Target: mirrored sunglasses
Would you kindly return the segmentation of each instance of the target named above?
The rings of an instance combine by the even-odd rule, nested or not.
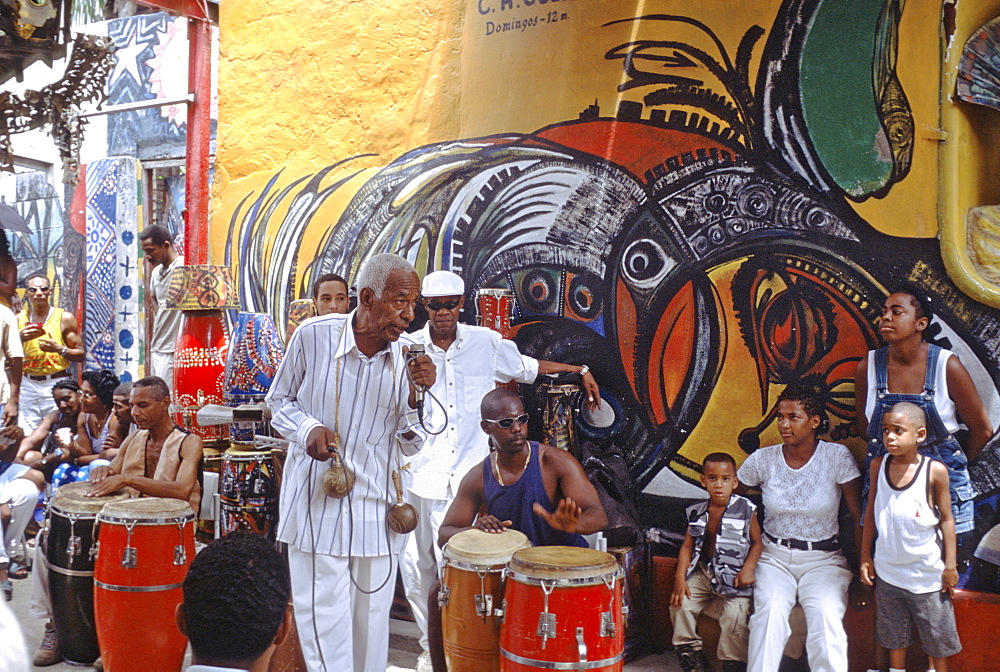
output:
[[[526,413],[514,418],[504,418],[497,420],[484,419],[486,422],[499,425],[501,428],[508,429],[512,427],[515,422],[522,426],[526,425],[530,416]]]

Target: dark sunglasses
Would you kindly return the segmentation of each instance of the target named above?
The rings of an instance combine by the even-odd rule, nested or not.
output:
[[[452,299],[447,301],[427,300],[426,306],[429,311],[436,312],[443,309],[448,310],[452,310],[460,304],[461,299]]]
[[[511,428],[515,422],[524,427],[527,423],[530,416],[526,413],[514,418],[504,418],[497,420],[484,419],[486,422],[499,425],[502,428],[507,429]]]

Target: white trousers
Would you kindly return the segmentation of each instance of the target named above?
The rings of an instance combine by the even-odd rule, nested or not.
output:
[[[418,526],[408,537],[400,561],[400,570],[406,597],[412,609],[415,621],[420,631],[420,645],[423,651],[428,651],[427,621],[428,617],[428,594],[432,584],[438,576],[438,570],[442,557],[441,551],[437,543],[438,531],[450,504],[450,500],[426,499],[407,492],[407,500],[416,508],[418,515]]]
[[[154,351],[149,353],[149,375],[159,377],[163,379],[170,390],[173,390],[174,352],[156,352]]]
[[[296,623],[304,657],[310,672],[385,672],[388,660],[389,632],[389,614],[394,593],[396,564],[390,556],[362,557],[351,558],[308,553],[288,545],[288,556]],[[372,590],[381,587],[371,595],[363,592]]]
[[[748,672],[773,672],[778,669],[784,647],[790,635],[789,614],[797,599],[801,604],[807,624],[806,649],[810,668],[813,672],[848,672],[847,639],[842,620],[847,606],[847,589],[853,576],[841,552],[793,550],[772,543],[765,538],[763,554],[756,568],[754,594],[755,611],[750,620]]]
[[[33,618],[52,619],[48,577],[48,568],[45,562],[45,553],[40,539],[38,539],[35,547],[31,573],[30,606],[30,613]],[[37,536],[42,537],[41,533]]]
[[[3,543],[0,549],[0,563],[8,562],[31,519],[38,500],[39,490],[34,483],[24,478],[15,478],[7,482],[0,483],[0,504],[7,504],[11,510],[11,518],[9,524],[3,529]]]
[[[57,408],[52,396],[52,389],[56,383],[65,378],[59,378],[42,381],[34,381],[24,374],[20,387],[18,423],[27,436],[40,424],[47,414]]]

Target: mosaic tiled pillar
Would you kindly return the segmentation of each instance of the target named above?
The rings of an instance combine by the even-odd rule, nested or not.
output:
[[[85,315],[82,335],[87,355],[85,369],[112,369],[125,381],[138,377],[139,337],[137,254],[137,222],[138,218],[137,183],[138,162],[133,158],[121,157],[100,160],[90,163],[87,169]]]

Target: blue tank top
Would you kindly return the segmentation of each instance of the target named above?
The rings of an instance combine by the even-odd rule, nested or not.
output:
[[[511,528],[525,534],[534,546],[562,545],[566,546],[587,547],[586,540],[578,533],[569,534],[552,528],[532,510],[533,504],[537,502],[550,512],[554,512],[556,508],[546,492],[540,468],[540,460],[537,442],[530,442],[532,454],[524,471],[516,483],[503,486],[496,481],[489,456],[482,462],[484,490],[487,512],[502,521],[512,520]]]

